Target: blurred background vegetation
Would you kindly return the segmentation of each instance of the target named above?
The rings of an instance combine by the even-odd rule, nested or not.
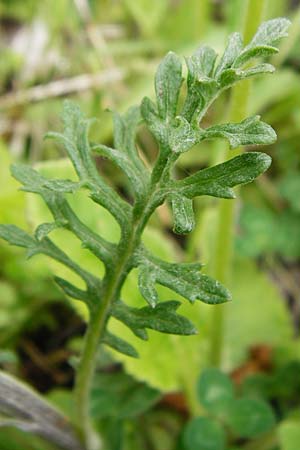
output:
[[[36,197],[18,191],[18,184],[10,177],[9,166],[14,161],[28,162],[55,176],[59,173],[72,177],[63,149],[42,138],[47,131],[61,129],[59,118],[63,98],[73,98],[87,115],[99,119],[92,129],[92,140],[110,144],[112,140],[112,109],[123,113],[131,105],[138,104],[145,95],[153,96],[153,76],[159,61],[167,51],[172,50],[183,56],[191,54],[202,43],[213,46],[219,53],[223,50],[229,33],[243,30],[246,0],[25,0],[0,0],[0,182],[0,223],[13,223],[29,230],[48,215]],[[300,445],[300,265],[300,10],[299,1],[265,0],[263,19],[285,16],[292,20],[289,37],[281,43],[281,52],[271,59],[277,70],[275,74],[262,77],[251,83],[247,114],[259,114],[277,130],[278,142],[264,149],[273,159],[272,168],[255,183],[241,189],[237,203],[231,276],[227,283],[233,294],[233,302],[226,306],[221,368],[232,376],[238,391],[251,389],[268,400],[274,409],[279,425],[277,439],[272,449],[298,450]],[[182,450],[181,434],[188,417],[200,413],[194,386],[201,371],[211,363],[211,337],[215,323],[212,316],[212,308],[205,305],[184,305],[182,309],[197,325],[200,335],[190,338],[162,336],[153,332],[148,343],[134,342],[142,358],[136,360],[114,353],[101,353],[93,396],[93,414],[113,450]],[[43,257],[26,261],[23,253],[0,243],[0,367],[25,380],[70,414],[73,371],[85,327],[85,311],[65,300],[52,281],[53,271],[64,271]],[[206,264],[206,273],[215,274],[216,239],[219,201],[205,198],[196,203],[197,227],[191,235],[180,239],[171,234],[172,226],[168,209],[164,206],[153,219],[145,237],[147,244],[166,259],[200,260]],[[220,159],[225,143],[204,143],[182,157],[178,171],[178,177],[191,173]],[[89,224],[113,241],[118,239],[118,229],[109,215],[90,205],[82,193],[74,199],[74,207]],[[15,430],[7,428],[0,431],[1,450],[50,450],[47,444]],[[94,259],[64,232],[55,232],[55,239],[92,271],[102,271]],[[210,109],[205,124],[225,122],[230,108],[230,94],[225,94]],[[126,183],[121,174],[104,159],[99,159],[99,169],[122,194],[128,197]],[[157,153],[156,145],[151,135],[141,126],[136,143],[150,165]],[[131,304],[142,303],[133,272],[124,289],[124,298]],[[232,438],[232,449],[245,449],[248,442]],[[272,391],[262,388],[271,377],[275,382]],[[167,289],[161,289],[161,298],[169,299]],[[135,339],[124,328],[128,341]],[[112,327],[122,327],[113,322]]]

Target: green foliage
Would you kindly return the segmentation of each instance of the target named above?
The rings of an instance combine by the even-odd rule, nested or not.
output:
[[[273,211],[268,208],[259,207],[249,204],[243,207],[240,220],[242,234],[237,238],[237,247],[241,254],[256,257],[265,254],[281,254],[286,260],[296,260],[300,254],[300,242],[299,238],[300,214],[296,211],[286,209],[279,213]],[[293,197],[293,204],[295,209],[297,208],[296,197]]]
[[[215,70],[216,53],[208,47],[203,47],[187,60],[188,72],[187,86],[188,90],[181,114],[177,115],[178,101],[182,81],[180,57],[170,52],[160,64],[155,77],[156,106],[147,97],[142,101],[141,114],[160,145],[160,154],[151,175],[140,159],[134,144],[136,127],[140,119],[138,108],[133,108],[123,117],[115,115],[115,149],[89,143],[88,134],[91,122],[85,119],[79,108],[70,102],[65,103],[63,114],[64,133],[48,133],[48,138],[52,138],[63,144],[78,176],[78,181],[54,179],[49,180],[33,169],[25,166],[13,166],[12,175],[23,184],[23,190],[39,194],[43,198],[55,221],[40,225],[36,230],[34,238],[13,225],[1,225],[0,236],[10,243],[27,248],[28,257],[42,253],[58,261],[76,273],[85,282],[86,290],[80,289],[66,280],[56,277],[57,283],[66,294],[86,303],[92,315],[102,301],[113,305],[107,319],[122,305],[122,314],[117,317],[131,328],[138,318],[148,317],[141,329],[146,327],[169,333],[190,334],[195,331],[188,321],[175,313],[179,303],[172,302],[156,306],[158,299],[155,284],[159,283],[173,290],[191,301],[198,299],[207,303],[221,303],[230,299],[228,291],[217,282],[199,272],[200,266],[167,263],[149,254],[140,243],[141,235],[150,216],[159,205],[170,198],[175,217],[175,231],[188,232],[193,228],[193,215],[191,199],[196,196],[207,195],[229,198],[234,198],[232,187],[250,182],[269,167],[270,159],[267,155],[256,153],[245,154],[217,166],[203,170],[180,181],[174,180],[171,170],[182,151],[186,151],[196,143],[208,138],[227,137],[232,147],[242,144],[269,144],[277,137],[272,129],[257,118],[250,118],[239,124],[219,125],[202,131],[197,125],[212,102],[230,83],[224,84],[224,72],[240,66],[259,53],[258,48],[262,41],[267,45],[268,41],[264,29],[270,30],[270,43],[281,37],[288,23],[282,19],[262,25],[253,41],[250,54],[249,46],[242,50],[230,44]],[[107,209],[118,223],[121,229],[121,238],[117,246],[92,231],[76,216],[65,196],[81,189],[87,190],[92,200]],[[71,232],[81,241],[82,245],[102,261],[106,269],[106,274],[102,280],[91,274],[66,255],[48,236],[56,228],[62,228]],[[92,158],[93,150],[109,158],[124,171],[130,183],[135,199],[133,207],[116,193],[99,173]],[[143,308],[138,312],[126,306],[119,297],[126,275],[135,267],[140,268],[139,289],[151,308]],[[104,332],[102,342],[131,356],[136,356],[134,349],[120,338]],[[145,332],[137,331],[135,325],[134,332],[145,339]],[[169,322],[162,320],[167,311]],[[180,199],[184,200],[183,206],[179,208]],[[110,294],[112,285],[117,288]]]
[[[300,424],[299,420],[291,418],[285,421],[280,425],[279,430],[279,436],[280,448],[283,450],[297,450],[299,445],[300,435]]]
[[[227,420],[230,427],[235,435],[244,438],[252,438],[270,430],[271,428],[275,426],[275,416],[270,406],[262,400],[245,398],[240,398],[233,401],[229,408]]]
[[[203,450],[225,450],[225,434],[220,424],[211,419],[203,417],[199,417],[191,420],[186,427],[184,431],[183,440],[185,450],[192,450],[196,449]]]
[[[131,377],[121,372],[115,373],[100,373],[95,376],[92,392],[91,411],[92,416],[96,421],[103,418],[126,419],[133,418],[139,416],[151,407],[160,399],[161,395],[159,391],[146,385],[145,383],[137,382]]]
[[[293,324],[288,309],[284,303],[284,299],[280,291],[272,282],[267,274],[265,274],[252,262],[241,259],[237,259],[234,269],[234,281],[230,287],[234,297],[240,301],[231,302],[226,329],[226,349],[230,368],[234,368],[246,361],[248,349],[256,345],[263,343],[277,349],[287,349],[293,334]]]
[[[181,335],[195,334],[195,328],[187,318],[177,313],[180,302],[174,299],[161,302],[156,285],[160,285],[192,302],[198,300],[207,304],[217,304],[229,301],[231,297],[227,289],[218,282],[200,271],[203,266],[193,263],[174,263],[160,259],[144,246],[142,237],[150,218],[159,206],[168,200],[171,204],[174,216],[174,230],[179,233],[189,233],[194,227],[193,198],[204,195],[234,199],[233,187],[251,182],[269,167],[271,160],[267,154],[253,152],[244,154],[218,165],[201,170],[181,180],[176,179],[174,169],[180,155],[206,139],[226,138],[232,148],[242,145],[272,144],[276,138],[274,130],[257,117],[251,117],[239,123],[216,125],[203,130],[201,122],[208,109],[222,92],[244,78],[273,71],[272,65],[257,63],[256,58],[276,52],[275,42],[285,35],[289,22],[283,18],[263,23],[251,42],[244,49],[241,37],[237,34],[232,35],[224,54],[218,61],[215,51],[209,47],[200,47],[186,62],[188,72],[185,92],[180,90],[183,82],[181,59],[171,52],[161,62],[155,77],[156,103],[145,97],[140,107],[131,108],[124,116],[114,115],[114,148],[90,142],[89,131],[92,121],[85,118],[78,106],[69,101],[64,104],[62,133],[48,133],[47,137],[55,140],[63,145],[76,172],[77,180],[46,177],[37,170],[22,165],[12,166],[12,174],[23,186],[23,191],[39,194],[53,217],[35,228],[33,236],[13,225],[0,225],[0,237],[9,243],[26,248],[28,258],[38,254],[46,255],[72,272],[78,278],[74,283],[60,276],[54,280],[66,295],[83,303],[89,312],[90,322],[82,358],[79,365],[76,385],[77,425],[87,438],[90,429],[87,418],[90,380],[93,373],[96,352],[100,342],[127,356],[135,357],[139,354],[131,343],[112,331],[111,322],[117,320],[142,340],[147,340],[149,330]],[[78,216],[72,206],[72,199],[82,192],[114,218],[119,228],[119,239],[112,241],[86,224],[85,219]],[[70,234],[81,243],[82,248],[93,255],[101,267],[101,271],[87,269],[52,239],[59,230]],[[159,152],[153,168],[146,167],[135,145],[136,130],[142,118],[158,142]],[[118,193],[98,170],[93,153],[106,157],[125,174],[132,197],[132,201]],[[225,439],[222,427],[212,419],[200,419],[197,439],[209,442],[207,448],[223,449]],[[138,287],[148,306],[129,306],[123,297],[123,288],[132,271],[138,273]],[[251,430],[238,430],[241,436],[252,435],[262,430],[254,420]],[[207,398],[207,407],[212,409],[219,403]],[[234,420],[231,425],[235,432],[239,428]],[[266,422],[261,412],[261,422]]]
[[[197,385],[197,389],[198,397],[200,404],[204,406],[209,412],[213,414],[221,411],[227,407],[229,402],[233,399],[234,394],[234,390],[232,381],[223,373],[216,369],[210,368],[212,369],[206,369],[201,375],[198,381]]]
[[[212,418],[198,417],[189,421],[184,431],[184,442],[186,450],[194,448],[203,448],[203,450],[212,448],[217,450],[226,448],[226,440],[229,444],[229,436],[233,437],[236,439],[244,438],[249,439],[257,438],[264,433],[271,430],[275,425],[275,416],[272,409],[266,401],[262,399],[244,396],[237,398],[234,389],[233,384],[230,378],[219,370],[212,368],[204,370],[199,378],[197,385],[198,400],[201,404],[209,413]]]
[[[279,191],[282,196],[289,204],[292,209],[295,213],[300,213],[300,183],[299,174],[296,172],[289,173],[280,180],[279,187]]]

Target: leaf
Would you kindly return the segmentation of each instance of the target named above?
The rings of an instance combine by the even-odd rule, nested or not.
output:
[[[180,302],[176,301],[167,301],[156,304],[155,308],[147,306],[139,309],[126,306],[123,302],[117,302],[114,306],[113,304],[112,313],[113,317],[123,322],[137,335],[143,339],[148,338],[144,328],[147,328],[164,333],[183,335],[189,335],[196,334],[197,332],[193,325],[187,318],[176,313],[176,311],[180,305]],[[144,330],[144,336],[139,330]]]
[[[242,259],[237,259],[234,265],[233,281],[230,286],[231,292],[234,300],[230,306],[230,312],[228,313],[225,334],[225,351],[227,356],[228,370],[232,370],[241,365],[247,360],[249,353],[249,349],[262,343],[274,349],[281,349],[281,351],[289,346],[294,332],[291,317],[281,292],[269,277],[269,275],[256,266],[253,261]],[[209,231],[211,234],[211,227]]]
[[[226,420],[227,420],[228,424],[236,436],[243,438],[252,438],[268,431],[275,426],[275,416],[270,406],[265,401],[258,399],[242,398],[240,399],[236,399],[231,403]]]
[[[173,232],[180,234],[186,234],[191,232],[194,228],[195,224],[195,220],[193,208],[193,201],[183,196],[179,196],[175,194],[169,196],[171,201],[172,211],[173,211],[174,223]]]
[[[157,70],[155,77],[155,88],[157,103],[159,117],[168,123],[172,122],[176,115],[177,104],[182,80],[182,67],[180,59],[175,53],[169,52],[161,62]]]
[[[228,404],[234,397],[234,391],[233,384],[230,378],[219,370],[214,368],[211,368],[203,370],[197,384],[197,392],[199,401],[201,405],[205,408],[211,413],[217,415],[221,413],[222,414],[228,405]]]
[[[70,101],[65,101],[63,109],[62,117],[64,125],[64,129],[63,133],[48,133],[46,137],[55,139],[63,144],[78,176],[82,184],[91,190],[91,196],[92,200],[109,210],[121,226],[128,226],[128,222],[130,213],[130,205],[120,197],[113,188],[106,183],[100,175],[92,156],[90,144],[88,138],[89,129],[92,121],[86,119],[76,104]]]
[[[187,120],[183,117],[177,115],[176,119],[179,124],[175,127],[172,127],[169,131],[168,143],[169,143],[171,150],[175,153],[182,153],[187,151],[199,141],[200,141],[200,133],[193,130]]]
[[[243,70],[236,68],[230,68],[225,70],[219,75],[218,80],[219,84],[222,89],[226,89],[232,86],[236,83],[245,79],[249,78],[253,76],[269,73],[273,73],[276,69],[270,64],[260,64],[255,67]]]
[[[216,304],[226,302],[231,299],[229,292],[220,283],[206,275],[200,273],[201,264],[193,263],[186,263],[176,264],[168,263],[153,257],[150,257],[140,265],[141,269],[148,272],[148,278],[144,278],[144,282],[147,283],[147,291],[143,286],[142,295],[149,292],[153,292],[155,283],[158,283],[169,288],[192,302],[199,300],[205,303],[212,304]],[[150,301],[149,296],[147,301]]]
[[[74,299],[81,300],[89,304],[91,303],[90,300],[89,296],[87,292],[83,290],[78,288],[72,284],[68,281],[61,278],[55,275],[54,279],[57,284],[62,290],[66,295]]]
[[[209,418],[201,417],[196,417],[188,422],[184,430],[183,435],[183,440],[184,450],[225,450],[225,433],[223,429],[220,424]]]
[[[271,158],[267,155],[263,153],[251,152],[243,154],[223,163],[200,171],[182,180],[177,181],[170,185],[170,188],[175,190],[179,193],[189,198],[201,195],[207,195],[224,198],[234,198],[235,194],[231,188],[238,185],[248,183],[252,181],[259,175],[268,169],[271,163]]]
[[[288,36],[287,31],[291,24],[290,20],[286,18],[275,18],[262,23],[259,27],[258,30],[251,41],[247,47],[253,47],[259,45],[273,45],[277,43],[281,39]]]
[[[225,50],[216,69],[215,74],[216,77],[226,69],[231,67],[234,62],[242,50],[243,42],[241,34],[237,32],[236,32],[234,33],[233,33],[229,36],[227,45]]]
[[[136,139],[137,128],[142,119],[141,115],[140,106],[133,106],[128,109],[126,113],[122,115],[122,116],[115,112],[113,114],[113,118],[114,128],[113,132],[114,136],[114,147],[118,150],[127,154],[130,160],[135,166],[139,171],[143,173],[143,177],[147,179],[149,176],[149,174],[138,154],[135,143]]]
[[[125,174],[130,182],[132,188],[136,196],[138,197],[143,195],[145,191],[146,187],[146,183],[149,177],[145,177],[144,171],[141,173],[140,169],[136,167],[126,153],[119,151],[101,144],[96,144],[92,146],[92,150],[97,153],[108,158],[120,168]]]
[[[34,238],[32,237],[27,233],[16,226],[14,225],[8,225],[0,224],[0,237],[9,243],[9,244],[22,247],[29,249],[30,249],[36,246],[36,242]]]
[[[278,431],[280,447],[283,450],[298,450],[300,439],[300,423],[299,419],[295,418],[291,418],[283,421],[279,426]]]
[[[283,198],[288,201],[291,207],[295,212],[300,213],[300,180],[299,173],[295,171],[295,172],[288,173],[280,179],[279,184],[279,191]]]
[[[44,223],[39,225],[35,231],[35,238],[39,241],[43,240],[44,236],[45,237],[54,230],[64,225],[64,223],[60,224],[55,222],[50,222],[52,223]]]
[[[73,193],[77,191],[81,186],[81,184],[74,182],[70,180],[55,179],[49,180],[45,178],[32,168],[30,166],[22,164],[15,164],[11,166],[11,170],[12,174],[19,182],[23,184],[22,190],[28,192],[37,193],[43,195],[46,191],[51,191],[59,193]]]
[[[124,340],[119,337],[118,337],[107,331],[106,330],[104,337],[101,339],[101,343],[107,345],[117,351],[126,355],[134,358],[138,358],[138,354],[134,347]]]
[[[299,213],[284,209],[280,215],[266,208],[256,207],[249,204],[243,207],[241,211],[240,220],[241,235],[237,236],[237,249],[243,255],[255,257],[265,254],[273,254],[277,253],[288,260],[296,260],[300,254],[300,243],[299,234],[300,220]]]
[[[149,271],[147,266],[142,266],[140,269],[139,273],[138,284],[139,289],[144,298],[146,299],[150,306],[155,307],[158,301],[158,295],[156,290],[154,286],[155,282],[155,275],[154,273]]]
[[[166,127],[162,120],[158,117],[158,113],[154,104],[148,97],[144,97],[142,101],[141,106],[141,112],[142,116],[146,123],[148,127],[158,142],[162,145],[167,146],[168,144],[168,135]]]
[[[207,46],[202,46],[190,57],[186,59],[186,64],[188,69],[187,84],[188,91],[181,115],[189,122],[198,127],[199,117],[201,113],[209,102],[218,89],[217,81],[213,77],[213,71],[216,58],[216,54],[213,49]]]
[[[51,132],[47,133],[45,137],[57,140],[63,144],[73,164],[79,178],[82,179],[86,179],[89,177],[96,177],[99,181],[99,175],[94,162],[91,157],[90,148],[88,140],[88,133],[92,121],[85,118],[78,105],[71,101],[65,100],[63,104],[62,121],[63,119],[64,129],[63,133],[57,133]]]
[[[213,126],[205,130],[203,135],[203,139],[220,138],[224,138],[228,140],[230,144],[230,148],[233,149],[243,145],[268,145],[274,143],[277,137],[275,132],[271,126],[261,121],[260,120],[260,116],[252,116],[239,123],[230,123]]]
[[[207,81],[212,75],[215,62],[217,55],[215,51],[211,47],[205,46],[200,46],[192,56],[186,59],[187,64],[189,72],[188,73],[188,77],[187,81],[188,85],[196,81]]]
[[[144,383],[136,381],[134,378],[122,372],[110,373],[100,373],[95,374],[92,388],[91,403],[91,414],[94,420],[98,420],[107,417],[127,419],[136,417],[142,414],[151,408],[160,399],[161,394],[158,390],[151,387]]]
[[[246,63],[249,59],[257,56],[274,53],[278,51],[278,50],[275,46],[278,41],[283,38],[287,36],[287,31],[291,23],[288,19],[284,18],[277,18],[262,23],[259,27],[258,30],[251,41],[244,49],[236,60],[234,65],[238,66]]]

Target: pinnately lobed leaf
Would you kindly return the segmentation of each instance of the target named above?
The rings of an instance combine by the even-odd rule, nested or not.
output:
[[[148,339],[147,329],[182,335],[190,335],[197,332],[190,321],[177,312],[180,302],[172,300],[160,302],[157,287],[158,283],[191,302],[198,300],[208,304],[216,304],[229,301],[231,297],[227,289],[217,281],[201,273],[201,264],[172,263],[161,260],[143,247],[142,240],[144,228],[157,207],[166,201],[170,203],[174,217],[174,232],[183,234],[191,232],[195,223],[193,208],[193,197],[205,195],[230,199],[236,197],[232,188],[252,181],[269,167],[271,159],[266,153],[248,152],[212,167],[206,168],[177,181],[173,170],[180,155],[206,139],[226,139],[232,149],[242,145],[270,145],[276,140],[275,131],[258,116],[249,117],[239,123],[218,124],[205,129],[201,127],[202,120],[210,106],[221,93],[242,79],[274,71],[273,66],[257,60],[277,51],[276,42],[285,35],[290,21],[280,18],[263,23],[250,43],[245,48],[240,33],[233,33],[222,56],[218,58],[216,52],[208,46],[201,47],[186,59],[187,73],[186,89],[182,91],[182,60],[176,53],[169,52],[159,65],[155,78],[156,102],[144,97],[141,105],[130,108],[124,115],[114,114],[114,147],[89,142],[89,130],[92,123],[73,102],[65,101],[62,115],[63,129],[61,133],[48,133],[47,137],[55,140],[63,146],[75,169],[77,180],[50,179],[41,175],[37,170],[23,165],[12,166],[12,174],[22,185],[23,190],[41,196],[54,220],[39,225],[32,236],[14,225],[0,225],[0,237],[9,243],[26,248],[28,257],[41,253],[59,262],[81,278],[83,284],[79,287],[65,279],[56,276],[55,281],[66,295],[85,303],[90,313],[90,326],[99,329],[95,324],[100,312],[104,310],[98,342],[136,358],[137,353],[130,343],[108,331],[110,317],[122,322],[140,339]],[[86,225],[76,214],[71,205],[70,197],[83,189],[94,202],[109,211],[120,227],[120,241],[113,244]],[[61,228],[71,233],[82,242],[82,247],[101,260],[105,268],[103,278],[90,273],[76,261],[72,260],[51,238],[51,232]],[[94,152],[110,159],[126,176],[134,201],[130,202],[113,188],[98,169],[93,157]],[[137,128],[142,119],[156,139],[159,147],[159,154],[153,168],[148,169],[135,146]],[[148,305],[140,308],[129,307],[122,300],[122,287],[128,275],[135,268],[139,274],[138,287]],[[210,434],[217,428],[214,423],[201,424],[202,432]],[[218,445],[222,447],[223,438],[220,434]]]

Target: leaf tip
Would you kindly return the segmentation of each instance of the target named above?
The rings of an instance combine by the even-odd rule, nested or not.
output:
[[[261,173],[265,172],[271,165],[272,161],[272,159],[268,154],[264,153],[257,153],[257,164],[258,162],[261,170]]]

